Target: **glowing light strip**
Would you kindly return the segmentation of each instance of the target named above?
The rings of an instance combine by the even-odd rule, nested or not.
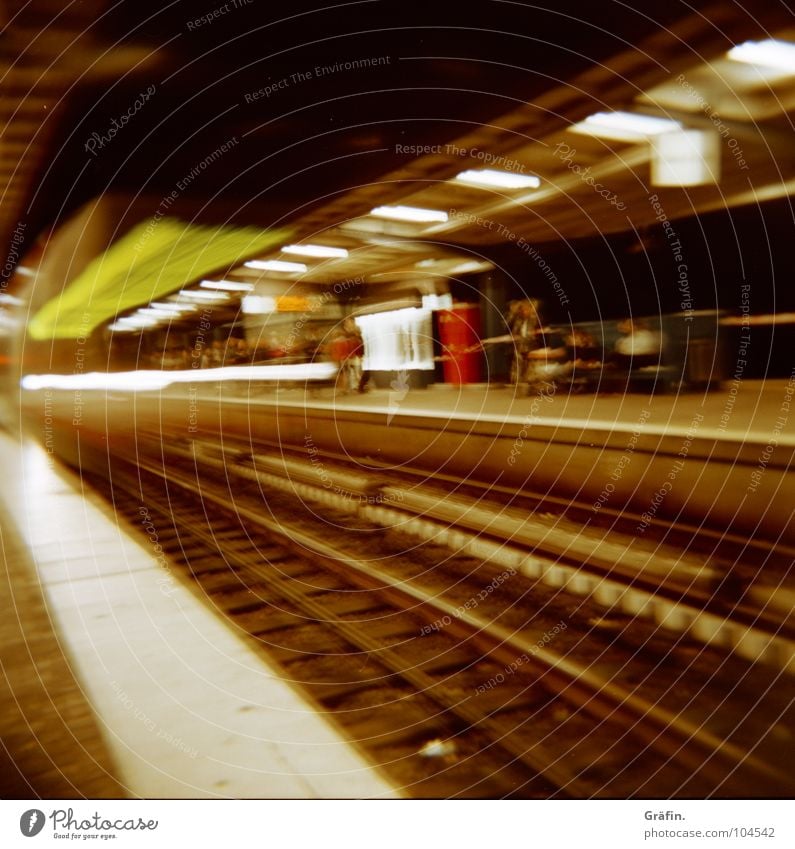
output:
[[[421,223],[427,223],[436,222],[443,223],[448,221],[448,214],[443,211],[399,205],[395,206],[380,206],[372,209],[370,213],[372,216],[394,220]]]
[[[741,316],[730,316],[720,319],[720,324],[724,326],[744,326],[748,325],[761,326],[784,324],[791,324],[795,323],[795,313],[791,312],[782,312],[784,313]]]
[[[135,314],[135,316],[151,316],[159,319],[168,320],[176,319],[182,317],[181,311],[155,307],[140,308]],[[126,319],[120,319],[120,321],[124,321]]]
[[[150,317],[143,315],[134,315],[127,317],[119,318],[116,323],[117,325],[138,328],[147,328],[156,326],[159,322],[159,318]]]
[[[233,281],[221,280],[216,281],[210,280],[204,280],[199,283],[201,288],[215,290],[234,292],[248,292],[253,291],[254,285],[250,283]]]
[[[537,176],[520,174],[490,169],[471,169],[459,173],[454,179],[459,182],[485,188],[503,188],[507,189],[538,188],[542,182]]]
[[[149,391],[162,389],[174,384],[237,381],[320,381],[332,379],[337,374],[337,367],[332,363],[323,362],[319,363],[290,364],[267,366],[234,366],[204,369],[192,369],[168,371],[156,370],[140,370],[114,373],[94,372],[82,374],[28,374],[19,381],[22,388],[29,391],[45,389],[76,390]]]
[[[626,112],[599,112],[588,117],[583,121],[569,128],[573,132],[603,138],[629,142],[636,142],[643,141],[660,134],[683,129],[682,125],[679,121],[641,114]]]
[[[187,312],[194,312],[198,310],[198,308],[195,304],[171,302],[152,302],[149,307],[172,312],[176,314]]]
[[[780,69],[791,74],[795,73],[795,44],[773,39],[767,39],[760,41],[748,41],[736,46],[727,52],[727,56],[732,60],[763,67]]]
[[[188,298],[192,300],[219,302],[229,299],[229,295],[224,292],[214,292],[194,290],[181,290],[177,295],[181,298]]]
[[[246,267],[258,270],[262,270],[289,273],[303,273],[307,271],[307,267],[305,264],[278,260],[253,260],[243,263]]]
[[[303,245],[286,245],[280,250],[284,253],[321,258],[346,258],[349,252],[345,249],[328,246],[309,244]]]

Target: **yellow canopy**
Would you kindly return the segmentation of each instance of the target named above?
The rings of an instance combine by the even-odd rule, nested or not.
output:
[[[38,340],[63,339],[85,337],[94,328],[113,319],[117,314],[165,296],[213,272],[222,270],[289,238],[291,230],[269,230],[247,227],[211,227],[185,223],[177,219],[164,217],[139,224],[89,263],[83,271],[40,309],[28,325],[29,337]]]

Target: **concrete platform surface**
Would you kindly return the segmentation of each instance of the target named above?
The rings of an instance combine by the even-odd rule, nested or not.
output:
[[[588,393],[572,394],[563,389],[552,391],[544,387],[528,390],[527,386],[433,384],[425,388],[374,389],[363,394],[336,394],[330,389],[305,390],[228,384],[222,387],[223,400],[261,404],[386,413],[391,416],[409,415],[482,421],[522,423],[531,414],[542,423],[561,427],[632,431],[641,426],[645,433],[676,434],[686,432],[695,416],[704,415],[698,431],[700,439],[766,441],[774,435],[779,445],[795,443],[795,404],[795,375],[788,379],[728,381],[710,391],[679,393]],[[218,398],[218,388],[202,387],[198,393]]]

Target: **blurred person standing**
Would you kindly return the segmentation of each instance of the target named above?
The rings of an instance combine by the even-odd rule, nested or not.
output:
[[[525,299],[511,303],[506,318],[506,323],[513,341],[511,353],[510,380],[511,384],[518,384],[527,380],[528,366],[528,359],[532,351],[539,347],[538,337],[541,333],[542,322],[539,314],[540,302],[536,299]]]
[[[363,365],[366,354],[364,339],[362,334],[354,319],[348,318],[345,324],[345,329],[348,336],[350,350],[348,359],[349,369],[349,376],[351,388],[355,385],[357,390],[360,394],[366,392],[370,377],[369,371],[364,370]]]
[[[339,394],[347,394],[352,386],[350,378],[350,364],[354,343],[346,328],[347,319],[343,325],[334,331],[329,344],[329,350],[330,358],[337,367],[337,374],[335,386],[335,391]]]

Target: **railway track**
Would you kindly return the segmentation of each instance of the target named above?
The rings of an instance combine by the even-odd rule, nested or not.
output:
[[[233,473],[278,487],[289,487],[299,497],[334,505],[385,527],[398,527],[422,539],[432,540],[519,571],[534,580],[591,600],[613,614],[642,617],[665,629],[736,654],[752,662],[762,661],[790,673],[795,672],[795,627],[792,592],[783,585],[792,564],[781,551],[772,565],[750,559],[730,560],[727,552],[689,551],[661,541],[640,541],[623,529],[587,527],[570,517],[547,513],[543,503],[532,510],[493,502],[484,497],[411,480],[405,473],[393,482],[321,455],[319,459],[283,449],[275,454],[229,442],[196,441],[173,450],[189,461],[194,450],[201,454],[203,463],[222,474]],[[737,539],[729,542],[732,552],[740,543],[746,551],[755,543]],[[151,446],[159,440],[149,436]]]
[[[675,523],[656,517],[654,522],[646,531],[647,539],[665,543],[706,560],[716,559],[721,565],[732,567],[739,559],[748,563],[755,569],[773,570],[778,574],[788,574],[795,554],[795,547],[757,535],[748,536],[725,527],[717,529],[703,523],[696,525],[681,519]],[[643,518],[628,508],[615,509],[608,503],[601,504],[598,512],[593,510],[593,503],[556,495],[550,491],[534,491],[526,486],[519,491],[515,488],[434,472],[432,478],[434,485],[450,493],[466,495],[475,500],[487,498],[489,502],[505,507],[516,506],[526,514],[543,513],[552,518],[564,517],[581,527],[589,526],[631,535]],[[325,461],[360,476],[367,475],[374,481],[386,479],[408,488],[428,483],[429,475],[427,469],[406,464],[395,465],[371,456],[354,458],[345,454],[324,450],[322,454]],[[298,461],[307,459],[307,447],[250,436],[248,440],[236,435],[198,428],[192,441],[217,446],[223,444],[225,450],[281,456]],[[159,433],[137,425],[137,431],[141,436],[160,439]]]
[[[268,474],[197,449],[151,443],[139,439],[137,466],[114,459],[112,498],[123,496],[156,511],[172,536],[169,553],[179,556],[199,591],[308,688],[323,710],[330,710],[351,736],[409,792],[421,796],[489,795],[607,797],[698,795],[780,795],[792,789],[776,735],[792,704],[791,683],[776,670],[754,666],[716,650],[668,640],[644,628],[590,628],[594,613],[563,589],[549,595],[514,568],[498,583],[493,562],[453,560],[440,546],[418,545],[407,554],[404,541],[375,523],[360,530],[352,553],[350,523],[329,504],[322,515],[269,482]],[[752,697],[737,698],[737,680]]]

